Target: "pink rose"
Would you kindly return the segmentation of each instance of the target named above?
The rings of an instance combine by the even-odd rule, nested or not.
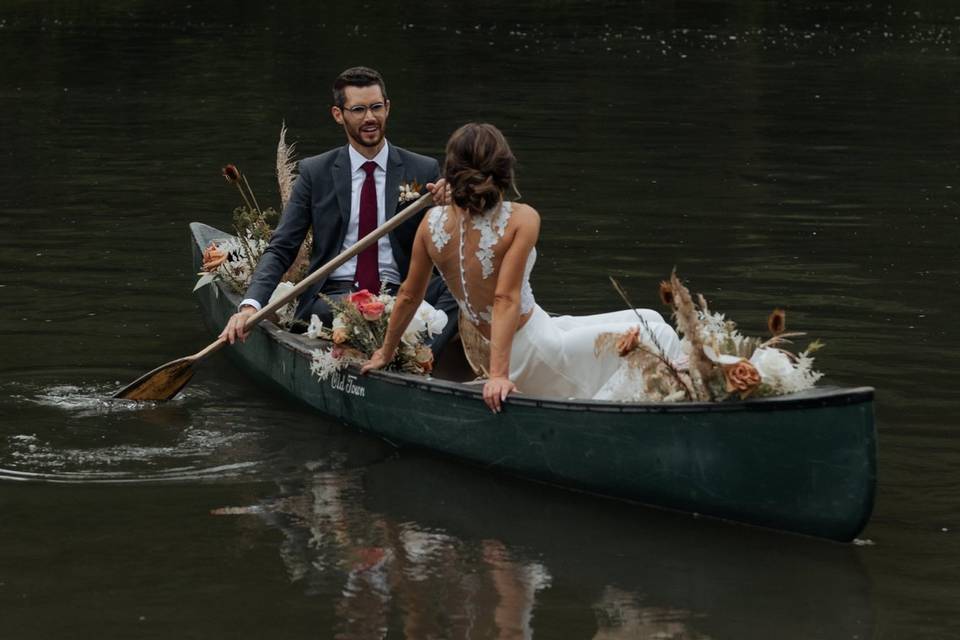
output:
[[[348,301],[359,309],[360,309],[362,305],[373,301],[377,298],[368,290],[365,289],[349,294]]]
[[[384,304],[375,298],[371,297],[371,301],[360,303],[357,306],[364,318],[369,321],[374,321],[379,319],[383,315],[385,308]]]

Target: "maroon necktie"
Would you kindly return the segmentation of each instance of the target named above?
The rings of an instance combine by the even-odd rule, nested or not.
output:
[[[359,229],[358,240],[363,238],[377,228],[377,198],[374,174],[377,164],[370,160],[361,166],[367,174],[361,188],[359,204]],[[378,243],[375,243],[361,252],[358,257],[355,280],[359,289],[366,289],[374,294],[378,294],[380,290]]]

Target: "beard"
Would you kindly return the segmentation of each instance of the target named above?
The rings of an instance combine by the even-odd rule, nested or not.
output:
[[[371,148],[375,148],[381,144],[385,135],[385,127],[381,122],[375,132],[366,132],[362,131],[362,126],[351,127],[347,127],[347,135],[352,141],[361,146]]]

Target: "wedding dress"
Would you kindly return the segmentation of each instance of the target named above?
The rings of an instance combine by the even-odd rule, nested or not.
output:
[[[527,256],[521,289],[521,318],[529,317],[514,335],[510,356],[510,378],[521,392],[537,396],[630,401],[642,399],[641,382],[614,349],[595,350],[597,337],[604,333],[621,334],[632,328],[641,326],[640,338],[647,344],[658,343],[672,361],[682,359],[679,337],[658,312],[646,309],[627,310],[588,316],[551,316],[537,305],[528,279],[536,261],[536,247]],[[460,217],[451,207],[433,207],[426,216],[431,240],[428,252],[461,308],[461,334],[479,334],[481,342],[489,339],[497,277],[506,244],[504,240],[513,212],[513,203],[506,201],[481,215]],[[470,362],[485,371],[488,366],[488,353],[474,347],[475,341],[464,340]],[[644,318],[649,334],[642,327],[637,314]]]

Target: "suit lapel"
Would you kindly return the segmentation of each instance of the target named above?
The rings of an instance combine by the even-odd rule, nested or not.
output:
[[[351,189],[352,185],[351,166],[350,159],[347,147],[343,146],[340,150],[334,163],[332,171],[333,175],[333,182],[342,221],[341,246],[342,244],[342,237],[346,232],[350,217],[351,207]]]
[[[404,170],[402,157],[396,147],[389,145],[388,161],[384,199],[385,211],[385,219],[388,220],[394,216],[397,211],[400,184],[403,178]]]

